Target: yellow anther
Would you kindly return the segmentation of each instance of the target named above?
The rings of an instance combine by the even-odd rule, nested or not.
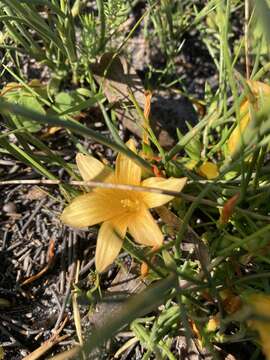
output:
[[[131,211],[131,212],[139,210],[140,204],[140,203],[136,198],[136,200],[125,198],[127,199],[122,199],[121,202],[122,207],[129,211]]]

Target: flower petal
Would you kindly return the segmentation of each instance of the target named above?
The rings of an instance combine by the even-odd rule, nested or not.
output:
[[[111,264],[112,264],[115,259],[119,253],[121,249],[126,232],[127,228],[127,222],[122,218],[118,218],[113,220],[105,222],[101,225],[98,235],[96,251],[95,256],[95,260],[96,268],[98,272],[103,272]]]
[[[219,173],[218,168],[216,164],[209,161],[205,161],[201,166],[199,166],[197,173],[198,171],[198,174],[210,180],[215,178],[218,177]]]
[[[112,170],[101,162],[95,158],[89,155],[81,154],[83,153],[78,153],[76,157],[76,160],[77,166],[82,177],[84,181],[96,180],[97,181],[104,181],[111,173],[112,175]]]
[[[128,229],[130,233],[133,237],[136,242],[143,245],[150,246],[161,247],[163,240],[163,235],[159,227],[152,216],[148,209],[142,206],[142,209],[135,215],[130,218],[128,225]]]
[[[269,317],[270,313],[270,296],[263,293],[253,293],[248,296],[247,300],[253,307],[254,314],[263,317]],[[267,359],[270,360],[270,322],[265,320],[251,320],[250,324],[253,328],[259,332],[261,340],[262,347]]]
[[[261,96],[262,96],[266,97],[270,95],[270,86],[267,84],[259,81],[249,80],[248,79],[247,83],[254,95],[258,97]]]
[[[167,190],[180,192],[183,188],[186,183],[187,179],[188,178],[174,178],[172,177],[168,179],[166,179],[159,177],[152,177],[145,180],[141,183],[142,186],[158,188],[163,190]],[[143,197],[143,200],[145,204],[148,208],[152,208],[157,207],[163,205],[173,199],[173,196],[148,192],[144,192],[146,193],[142,193]]]
[[[270,295],[257,292],[259,293],[251,293],[247,298],[248,303],[250,303],[253,307],[256,313],[262,316],[269,317],[270,315]]]
[[[240,109],[240,116],[241,118],[239,123],[232,132],[227,142],[228,150],[229,154],[232,156],[235,151],[241,146],[242,141],[242,137],[244,133],[244,132],[248,125],[250,121],[250,110],[251,105],[247,99],[246,101],[245,101],[241,104]]]
[[[121,153],[119,153],[116,160],[115,174],[117,179],[117,182],[120,183],[134,185],[138,185],[140,184],[141,176],[141,171],[142,173],[141,167],[136,164],[132,159]],[[131,138],[126,144],[130,150],[132,150],[135,154],[136,152],[136,147],[134,142]]]
[[[123,211],[123,208],[116,202],[111,198],[101,193],[92,192],[87,194],[81,195],[75,198],[64,210],[61,216],[61,221],[67,225],[77,228],[80,228],[94,225],[120,215]]]
[[[269,322],[260,321],[256,320],[252,320],[254,321],[251,321],[251,326],[256,330],[257,330],[260,336],[261,343],[262,349],[265,355],[267,360],[269,360],[270,358],[270,326]]]

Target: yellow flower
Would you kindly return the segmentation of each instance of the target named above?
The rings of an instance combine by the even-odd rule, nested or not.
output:
[[[228,145],[228,151],[231,156],[234,153],[240,142],[242,134],[248,125],[250,120],[250,104],[248,100],[246,100],[241,104],[240,109],[240,118],[241,118],[239,123],[235,128],[231,134],[228,140],[227,147]]]
[[[68,225],[77,228],[92,226],[102,222],[98,235],[95,257],[96,268],[98,272],[102,272],[115,260],[121,249],[127,230],[137,243],[148,246],[160,247],[163,241],[163,235],[159,227],[156,223],[149,210],[162,205],[170,201],[174,197],[167,195],[148,192],[127,191],[116,189],[95,188],[93,191],[76,197],[64,210],[61,216],[61,220]],[[138,185],[148,187],[156,187],[164,190],[181,191],[186,182],[186,178],[172,178],[166,179],[158,177],[151,177],[142,181],[141,178],[142,169],[131,159],[120,153],[117,157],[115,170],[114,172],[108,168],[96,159],[88,155],[78,154],[76,158],[77,166],[84,181],[97,180],[103,177],[104,182],[118,184]],[[131,140],[126,144],[132,151],[136,152],[135,143]]]
[[[241,136],[242,136],[249,123],[251,118],[250,114],[251,110],[251,106],[257,112],[260,104],[260,100],[265,101],[269,98],[270,94],[270,86],[264,83],[258,81],[248,80],[247,83],[254,98],[252,100],[250,96],[245,100],[243,101],[240,107],[240,121],[231,134],[229,138],[227,143],[228,149],[229,154],[232,155],[238,147],[241,140]]]
[[[220,321],[219,314],[217,314],[213,316],[210,316],[208,323],[206,325],[206,331],[209,332],[215,332],[220,326]]]
[[[270,360],[270,321],[258,320],[251,320],[250,325],[256,330],[257,330],[260,336],[262,347],[267,360]],[[248,297],[248,302],[253,306],[255,314],[261,316],[270,317],[270,295],[259,294],[253,294]]]
[[[218,177],[219,173],[217,165],[211,162],[207,161],[206,160],[198,169],[198,174],[210,180],[215,178]]]

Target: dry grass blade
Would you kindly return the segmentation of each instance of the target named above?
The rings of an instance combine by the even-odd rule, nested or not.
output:
[[[82,332],[81,322],[79,309],[77,301],[77,293],[75,292],[73,292],[72,297],[72,302],[74,321],[76,329],[76,331],[79,341],[80,345],[83,345]]]
[[[74,320],[77,336],[80,344],[82,347],[83,343],[82,330],[80,313],[78,304],[77,299],[78,295],[75,288],[75,290],[72,293],[72,304]],[[80,265],[79,261],[77,261],[76,276],[76,277],[75,281],[78,282]]]
[[[114,358],[117,358],[124,352],[129,348],[135,344],[139,341],[136,337],[132,337],[134,338],[129,339],[123,346],[118,349],[114,356]]]

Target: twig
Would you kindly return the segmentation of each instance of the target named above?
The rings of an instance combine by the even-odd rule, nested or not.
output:
[[[38,359],[44,354],[48,351],[55,345],[61,341],[69,337],[69,334],[64,335],[60,337],[59,335],[60,333],[63,329],[66,323],[67,319],[66,317],[61,325],[55,332],[52,336],[51,338],[44,342],[41,346],[25,357],[24,358],[23,360],[36,360]]]
[[[38,279],[48,271],[52,265],[54,261],[55,254],[54,249],[55,244],[55,240],[52,238],[50,241],[48,252],[48,255],[49,259],[47,265],[40,271],[36,274],[24,280],[21,285],[27,285]]]
[[[23,234],[26,229],[31,222],[35,217],[39,211],[43,206],[46,200],[47,200],[46,198],[44,199],[40,202],[38,204],[35,209],[30,216],[26,222],[21,229],[21,233]]]
[[[58,185],[62,184],[62,185],[85,186],[95,188],[116,189],[128,191],[150,192],[160,194],[164,194],[174,196],[179,196],[179,192],[168,190],[159,189],[159,188],[139,186],[135,185],[119,184],[108,183],[96,181],[76,181],[64,182],[60,180],[40,179],[39,180],[35,179],[30,179],[26,180],[10,180],[0,181],[0,186],[13,185],[17,184],[24,185]]]
[[[22,346],[22,345],[18,340],[13,337],[5,327],[0,324],[0,331],[5,335],[11,340],[11,343],[9,344],[16,344]]]
[[[96,181],[76,181],[64,182],[60,180],[40,179],[39,180],[33,179],[27,180],[10,180],[0,181],[0,186],[12,185],[16,184],[25,185],[66,185],[81,186],[85,186],[93,188],[116,189],[127,191],[149,192],[159,194],[170,195],[174,197],[179,197],[181,193],[176,191],[167,190],[151,187],[138,186],[136,185],[118,184],[108,183]]]
[[[59,287],[60,289],[60,293],[63,294],[64,292],[66,276],[66,266],[65,262],[66,254],[66,236],[63,236],[63,241],[61,245],[61,264],[60,281]]]
[[[151,187],[140,186],[136,185],[118,184],[108,183],[96,181],[76,181],[64,182],[60,180],[56,180],[42,179],[38,180],[34,179],[28,180],[12,180],[0,181],[0,186],[10,185],[15,184],[34,185],[32,184],[39,185],[58,185],[63,184],[77,186],[84,186],[93,188],[114,189],[129,191],[147,192],[159,194],[169,195],[175,197],[181,197],[189,201],[193,201],[197,198],[189,195],[188,195],[175,191],[167,190]],[[216,207],[216,203],[209,200],[202,200],[201,202],[212,207],[214,203]]]
[[[62,306],[58,316],[58,318],[55,325],[54,330],[58,328],[59,324],[60,324],[63,317],[64,317],[65,311],[66,306],[68,302],[71,290],[71,287],[69,282],[66,289],[66,291],[65,296],[63,300]]]
[[[192,202],[197,201],[197,197],[180,192],[168,190],[161,189],[152,187],[147,187],[135,185],[119,184],[108,183],[96,181],[76,181],[64,182],[60,180],[55,180],[43,179],[37,180],[32,179],[28,180],[12,180],[0,181],[0,186],[16,184],[33,185],[33,184],[44,185],[56,185],[63,184],[77,186],[86,186],[92,188],[116,189],[120,190],[129,191],[148,192],[152,193],[168,195],[175,197],[179,197],[187,201]],[[240,212],[257,219],[266,221],[270,221],[270,217],[258,214],[248,210],[243,209],[236,207],[235,209]],[[222,205],[210,200],[204,199],[199,199],[199,203],[202,204],[213,207],[222,207]]]
[[[79,275],[80,276],[84,275],[94,264],[95,260],[93,257],[85,266],[81,268]]]
[[[63,301],[61,309],[57,320],[54,329],[57,329],[65,313],[65,309],[71,294],[71,288],[74,281],[75,272],[76,260],[76,250],[75,248],[77,244],[77,236],[76,238],[75,234],[73,240],[70,236],[69,241],[68,255],[69,259],[68,267],[69,273],[69,277],[66,288],[66,292]]]

